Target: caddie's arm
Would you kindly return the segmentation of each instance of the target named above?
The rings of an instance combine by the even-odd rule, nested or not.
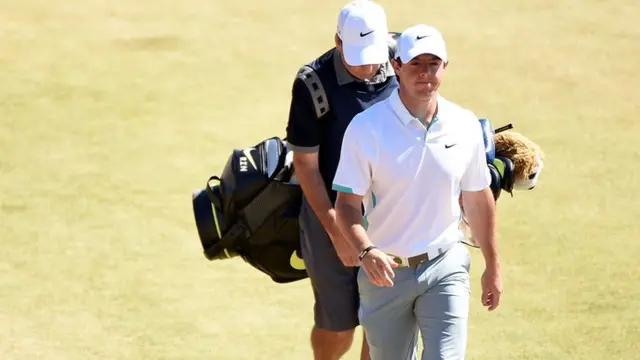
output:
[[[332,189],[337,191],[336,210],[338,223],[343,233],[354,248],[360,251],[372,245],[367,235],[362,212],[363,195],[370,189],[372,181],[371,159],[375,153],[373,149],[374,143],[373,138],[368,136],[370,128],[363,126],[363,120],[357,114],[347,128],[343,140],[339,163],[333,180]]]
[[[330,200],[322,177],[319,168],[318,154],[320,143],[321,130],[319,124],[308,89],[301,79],[297,78],[293,83],[289,117],[286,131],[288,145],[293,151],[293,162],[295,173],[304,194],[312,209],[323,226],[332,239],[339,237],[339,229],[335,219],[335,211]]]

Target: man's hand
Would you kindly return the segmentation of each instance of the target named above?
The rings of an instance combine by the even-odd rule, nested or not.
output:
[[[336,251],[338,256],[345,267],[355,267],[360,266],[360,260],[358,259],[359,251],[355,248],[352,245],[341,232],[336,234],[334,233],[329,235]]]
[[[318,219],[329,236],[340,260],[345,266],[350,267],[359,266],[358,251],[348,240],[342,233],[335,219],[335,213],[326,191],[324,182],[319,171],[318,158],[318,152],[308,153],[294,152],[293,158],[294,166],[301,187],[307,200]]]
[[[394,262],[392,257],[377,249],[370,250],[362,260],[362,267],[373,284],[377,286],[393,287],[393,280],[395,276],[393,269],[399,266]]]
[[[371,245],[364,226],[361,208],[362,200],[362,196],[354,194],[342,192],[338,192],[336,202],[336,210],[337,222],[344,236],[344,240],[355,256],[355,260],[365,271],[374,284],[381,286],[393,286],[392,278],[393,274],[392,268],[397,266],[390,257],[379,250],[375,248],[368,252],[363,260],[359,261],[358,257],[361,250]],[[345,245],[345,257],[350,257]],[[344,257],[339,253],[340,258],[345,262]]]
[[[485,268],[481,278],[482,296],[481,300],[484,307],[488,307],[489,312],[497,308],[500,302],[500,298],[503,290],[501,276],[499,266],[495,265],[490,265]]]

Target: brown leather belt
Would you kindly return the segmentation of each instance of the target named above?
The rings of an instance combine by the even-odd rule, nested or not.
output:
[[[403,266],[415,267],[423,263],[434,259],[443,254],[460,242],[451,242],[453,243],[442,244],[439,248],[431,249],[426,252],[422,254],[410,257],[409,258],[397,256],[398,255],[389,254],[398,265]]]
[[[407,258],[409,267],[414,267],[419,265],[423,263],[424,262],[429,261],[429,256],[427,253],[423,253],[425,254],[422,254]],[[402,265],[402,261],[400,257],[394,255],[393,259],[398,265]]]

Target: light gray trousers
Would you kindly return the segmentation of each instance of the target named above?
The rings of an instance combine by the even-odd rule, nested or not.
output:
[[[466,351],[467,333],[470,293],[469,271],[470,267],[470,256],[465,244],[460,243],[438,257],[415,267],[399,267],[395,269],[394,287],[379,287],[371,283],[363,268],[357,273],[360,296],[359,317],[368,341],[372,360],[417,360],[417,340],[421,333],[424,348],[421,360],[464,360]]]

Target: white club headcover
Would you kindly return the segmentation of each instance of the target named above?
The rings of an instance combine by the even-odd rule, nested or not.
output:
[[[288,147],[288,143],[284,140],[283,142],[286,148],[287,153],[285,157],[285,164],[284,166],[290,176],[287,182],[291,184],[299,184],[296,176],[294,167],[293,166],[293,158],[294,152]]]

